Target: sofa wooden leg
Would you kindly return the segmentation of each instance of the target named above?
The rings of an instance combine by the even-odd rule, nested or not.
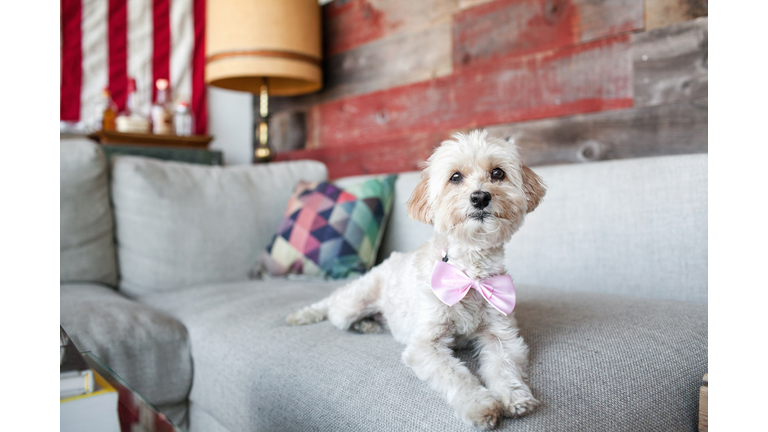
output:
[[[705,374],[703,377],[704,384],[700,388],[699,416],[699,432],[708,432],[708,374]]]

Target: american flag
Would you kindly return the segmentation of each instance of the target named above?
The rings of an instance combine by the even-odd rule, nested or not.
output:
[[[69,122],[90,122],[100,106],[102,89],[107,86],[120,111],[125,108],[129,78],[136,79],[136,111],[143,116],[149,117],[150,106],[156,97],[155,81],[162,78],[170,81],[171,101],[187,100],[195,116],[195,134],[205,134],[207,130],[207,110],[204,78],[205,54],[205,0],[61,0],[61,58],[60,119]]]

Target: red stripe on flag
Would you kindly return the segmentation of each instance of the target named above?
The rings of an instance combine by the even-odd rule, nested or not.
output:
[[[158,79],[165,79],[169,81],[169,88],[166,94],[170,96],[170,73],[171,39],[170,16],[170,0],[153,0],[153,72],[152,95],[152,102],[156,100],[156,94],[157,90],[155,84]]]
[[[127,85],[128,81],[127,70],[127,0],[109,0],[108,27],[108,66],[109,88],[112,98],[121,112],[125,107],[127,96]]]
[[[82,34],[81,21],[82,15],[81,0],[61,0],[61,71],[60,94],[60,120],[71,121],[79,121],[80,117],[81,101],[82,68]]]
[[[206,89],[204,79],[205,57],[205,24],[206,0],[194,0],[193,10],[194,30],[194,43],[192,63],[192,110],[195,115],[195,133],[200,135],[207,134],[207,104]]]

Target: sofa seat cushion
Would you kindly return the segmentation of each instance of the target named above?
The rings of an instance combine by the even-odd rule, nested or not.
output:
[[[192,362],[187,331],[179,321],[153,308],[129,299],[110,288],[94,284],[66,284],[60,286],[60,323],[80,351],[91,351],[153,404],[157,405],[182,402],[186,400],[192,381]]]
[[[422,382],[400,360],[403,347],[388,334],[364,335],[336,330],[327,321],[307,326],[289,327],[285,322],[286,315],[329,294],[345,281],[319,282],[275,280],[210,286],[145,296],[140,299],[177,317],[189,330],[195,364],[194,382],[189,401],[229,430],[418,430],[469,431],[439,395]],[[515,313],[531,352],[530,384],[534,395],[542,401],[541,408],[523,419],[506,419],[499,430],[547,431],[552,430],[696,430],[699,383],[707,368],[707,305],[609,295],[559,291],[522,285],[518,287],[518,302]],[[464,351],[462,354],[472,369],[478,366]]]

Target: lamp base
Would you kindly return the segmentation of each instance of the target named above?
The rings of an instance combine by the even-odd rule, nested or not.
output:
[[[268,99],[268,78],[263,78],[260,90],[259,99],[253,98],[254,112],[259,112],[260,120],[257,126],[254,121],[253,148],[253,159],[254,163],[263,163],[271,161],[275,153],[268,144],[269,139],[268,120],[269,122]]]
[[[274,151],[266,144],[258,144],[254,147],[253,156],[253,163],[264,163],[269,162],[273,159],[274,155]]]

